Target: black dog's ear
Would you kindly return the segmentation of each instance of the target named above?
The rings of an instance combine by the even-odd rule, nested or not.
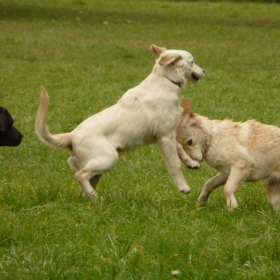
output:
[[[13,123],[13,120],[11,116],[7,110],[3,107],[0,107],[0,131],[5,131],[11,127]]]

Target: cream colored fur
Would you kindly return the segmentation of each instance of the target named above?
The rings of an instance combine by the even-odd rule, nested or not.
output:
[[[263,124],[253,120],[242,123],[229,120],[212,120],[194,113],[190,111],[190,102],[183,102],[184,110],[176,130],[178,142],[183,146],[185,151],[192,159],[200,162],[204,159],[212,167],[220,171],[220,173],[206,182],[198,199],[198,205],[208,200],[210,193],[219,186],[224,185],[224,192],[228,207],[232,210],[238,206],[235,193],[243,181],[248,182],[268,179],[267,192],[270,201],[276,211],[280,211],[280,129],[275,126]]]
[[[96,195],[95,188],[102,174],[112,169],[118,160],[118,150],[132,149],[155,142],[158,143],[179,191],[187,193],[191,190],[183,176],[178,155],[187,166],[194,168],[199,167],[199,163],[190,159],[184,152],[182,148],[175,140],[175,130],[182,109],[179,105],[181,91],[188,81],[196,81],[204,76],[204,70],[196,65],[191,54],[185,51],[177,50],[170,50],[152,45],[149,52],[155,54],[157,58],[153,71],[142,83],[126,92],[116,104],[88,118],[69,133],[51,135],[47,125],[48,93],[42,88],[40,104],[35,123],[35,130],[39,138],[45,143],[53,147],[68,148],[70,153],[69,162],[70,166],[77,171],[76,178],[82,187],[84,196]]]

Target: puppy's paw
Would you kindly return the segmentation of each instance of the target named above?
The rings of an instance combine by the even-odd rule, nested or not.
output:
[[[90,193],[83,191],[82,196],[83,198],[94,199],[98,198],[98,196],[97,192],[93,190],[93,191],[90,192]]]
[[[231,212],[232,212],[238,209],[238,206],[236,205],[230,206],[232,205],[228,206],[227,207],[228,211]]]
[[[190,169],[197,169],[201,166],[200,165],[198,162],[197,165],[193,166],[195,165],[188,165],[186,166]]]
[[[189,160],[185,162],[185,164],[188,168],[193,169],[198,169],[200,167],[200,163],[197,161],[190,159]]]

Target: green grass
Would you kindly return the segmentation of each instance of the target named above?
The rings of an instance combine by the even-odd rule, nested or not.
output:
[[[208,204],[198,210],[194,205],[205,181],[217,173],[205,164],[198,170],[184,170],[185,177],[192,188],[191,195],[178,194],[157,146],[144,147],[130,153],[121,153],[119,162],[113,170],[103,176],[97,190],[100,197],[94,201],[81,199],[81,191],[67,163],[68,153],[47,147],[38,140],[34,132],[34,121],[39,101],[40,86],[44,85],[50,94],[49,127],[53,133],[70,131],[87,117],[115,103],[125,91],[141,82],[151,71],[155,58],[147,53],[150,44],[191,51],[197,64],[206,70],[206,77],[197,84],[188,84],[181,97],[192,100],[194,111],[211,118],[228,118],[240,121],[254,118],[266,123],[280,126],[279,110],[280,98],[280,42],[279,38],[280,18],[280,6],[276,4],[151,1],[74,1],[2,0],[0,4],[0,105],[7,107],[15,119],[15,126],[25,134],[22,144],[16,148],[1,147],[0,155],[0,279],[172,279],[171,271],[177,269],[182,272],[177,279],[280,279],[280,217],[274,213],[266,197],[265,182],[243,184],[237,194],[240,209],[231,213],[227,211],[222,187],[213,193]]]

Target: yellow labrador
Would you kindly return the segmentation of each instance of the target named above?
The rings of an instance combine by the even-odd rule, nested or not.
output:
[[[270,201],[276,211],[280,211],[280,130],[277,126],[267,125],[251,120],[242,123],[229,120],[212,120],[194,113],[190,109],[190,103],[186,100],[183,104],[184,109],[176,130],[177,139],[182,145],[185,151],[191,158],[200,162],[204,159],[212,167],[220,171],[220,173],[206,182],[198,199],[198,205],[203,202],[208,200],[210,193],[219,186],[224,185],[224,192],[228,207],[232,210],[238,206],[235,193],[243,181],[248,182],[262,180],[268,178],[267,192]]]
[[[154,45],[150,46],[150,53],[155,54],[157,59],[151,74],[139,85],[127,91],[116,104],[88,118],[69,133],[51,135],[47,125],[48,93],[42,88],[40,103],[35,122],[35,130],[38,136],[44,143],[57,148],[67,148],[71,154],[68,160],[71,167],[76,170],[76,177],[83,190],[83,196],[91,196],[96,195],[95,189],[102,174],[112,169],[118,160],[118,150],[133,149],[137,147],[157,142],[162,152],[179,191],[187,193],[191,190],[183,177],[178,153],[186,165],[192,168],[199,168],[199,163],[190,159],[183,151],[182,147],[175,141],[175,130],[182,110],[180,106],[180,94],[187,81],[197,81],[204,76],[204,70],[195,64],[193,57],[190,53],[182,50],[168,50]]]

